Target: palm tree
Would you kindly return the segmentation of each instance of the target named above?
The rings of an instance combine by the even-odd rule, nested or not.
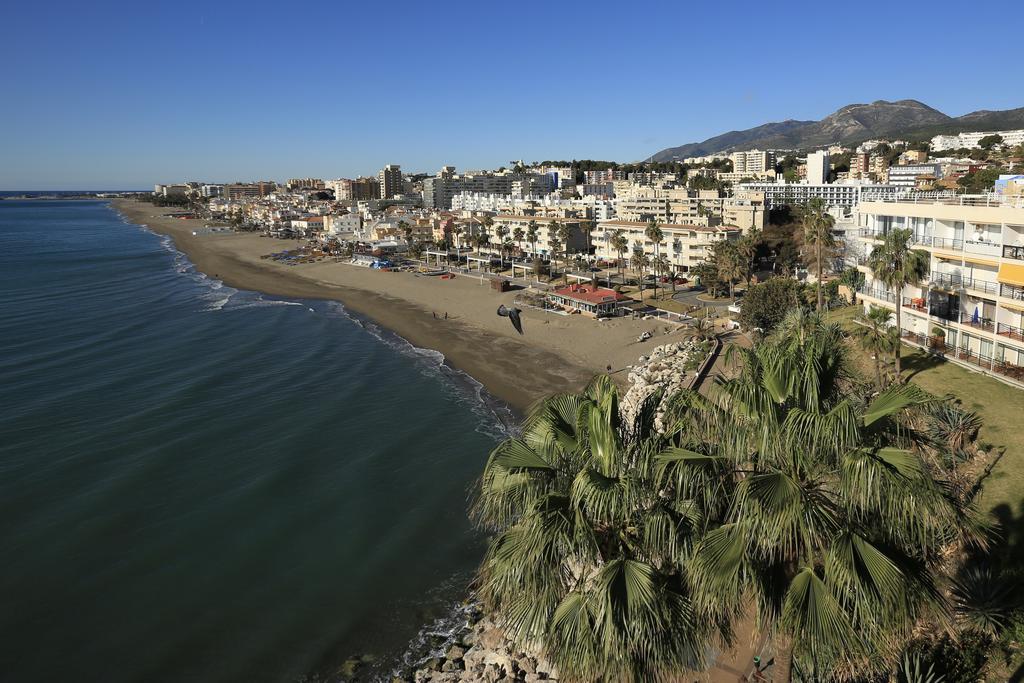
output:
[[[678,396],[667,420],[678,420],[678,460],[664,461],[666,481],[685,497],[720,501],[724,522],[702,536],[689,563],[697,615],[716,614],[724,607],[736,617],[753,609],[761,627],[772,633],[778,646],[776,680],[789,681],[795,661],[808,680],[828,680],[836,674],[891,666],[920,618],[947,614],[945,603],[936,586],[947,551],[958,544],[982,540],[980,518],[970,504],[949,495],[940,470],[932,466],[926,441],[911,427],[920,407],[936,400],[913,385],[895,385],[873,398],[857,387],[838,325],[826,325],[817,315],[794,311],[775,334],[753,349],[734,348],[743,361],[737,377],[720,381],[710,398],[688,389]]]
[[[643,297],[644,281],[644,271],[649,267],[651,260],[643,250],[642,246],[637,245],[634,250],[630,265],[632,266],[638,277],[641,302]]]
[[[491,229],[494,223],[493,217],[489,215],[485,215],[481,220],[481,224],[483,232],[488,238],[487,242],[491,241],[490,240],[491,234]]]
[[[898,342],[894,343],[894,335],[890,332],[889,324],[892,314],[888,309],[872,305],[869,311],[864,317],[865,327],[860,327],[855,333],[862,349],[873,356],[874,360],[876,383],[879,390],[884,389],[881,370],[883,354],[890,352]]]
[[[735,283],[743,276],[744,270],[740,254],[735,242],[723,240],[713,244],[713,258],[719,277],[727,281],[729,289],[730,298],[735,298]]]
[[[831,230],[834,224],[834,219],[827,211],[824,201],[820,198],[811,198],[803,209],[803,245],[813,247],[813,253],[812,260],[816,269],[817,311],[820,312],[824,306],[824,299],[822,281],[825,262],[834,247],[835,243]]]
[[[452,232],[455,237],[456,241],[456,249],[461,248],[461,235],[463,234],[464,230],[463,226],[457,224],[452,228]]]
[[[705,521],[699,513],[690,513],[676,491],[662,491],[658,455],[671,445],[654,427],[653,398],[631,420],[620,414],[617,390],[607,375],[596,378],[582,394],[556,395],[540,402],[525,420],[520,436],[501,443],[489,456],[473,508],[475,518],[494,534],[479,571],[480,594],[486,608],[499,613],[508,636],[519,644],[539,644],[558,668],[560,679],[571,683],[600,680],[630,683],[673,680],[682,671],[703,669],[709,644],[726,615],[719,612],[694,613],[685,559]]]
[[[664,238],[664,233],[655,220],[651,220],[644,232],[646,238],[654,243],[654,260],[657,261],[660,254],[660,245]],[[654,298],[657,299],[657,277],[655,277],[654,286]]]
[[[522,252],[522,244],[525,236],[525,232],[521,226],[517,226],[513,231],[513,238],[515,241],[520,252]]]
[[[538,237],[538,227],[536,221],[530,220],[527,225],[526,239],[531,244],[532,250],[532,255],[535,261],[539,260],[539,256],[537,252],[536,245]]]
[[[549,228],[548,235],[548,246],[551,252],[552,260],[557,268],[557,256],[560,252],[562,247],[561,241],[559,239],[557,231],[553,230]],[[551,280],[550,273],[549,274],[549,281]]]
[[[656,274],[656,283],[658,278],[659,277],[668,274],[671,268],[671,264],[666,255],[663,254],[658,256],[654,259],[654,263]]]
[[[567,275],[569,251],[569,246],[571,238],[575,230],[572,224],[566,223],[560,223],[556,221],[549,226],[549,230],[554,229],[557,233],[559,239],[565,251],[565,256],[566,268],[563,269],[563,282],[567,284]]]
[[[749,287],[752,274],[753,263],[762,239],[762,232],[754,227],[738,241],[737,248],[743,269],[743,275],[746,286]]]
[[[618,228],[610,239],[610,247],[616,252],[619,270],[620,280],[623,278],[623,257],[629,247],[629,243],[624,230]]]
[[[929,271],[930,256],[926,252],[911,248],[912,231],[908,229],[893,229],[883,239],[883,243],[873,249],[868,260],[868,266],[872,270],[875,279],[883,283],[894,294],[896,317],[895,323],[897,334],[902,334],[901,318],[902,300],[902,290],[909,285],[917,286],[925,279]],[[901,382],[901,345],[897,344],[895,351],[895,369],[897,380]]]
[[[498,242],[502,247],[500,251],[501,257],[501,266],[504,267],[504,254],[505,250],[504,246],[506,239],[510,232],[510,230],[505,224],[501,224],[496,229],[496,233],[498,238]]]
[[[857,302],[857,292],[863,286],[865,279],[864,275],[857,267],[850,266],[843,271],[840,276],[840,282],[849,288],[851,292],[851,303],[855,305]]]

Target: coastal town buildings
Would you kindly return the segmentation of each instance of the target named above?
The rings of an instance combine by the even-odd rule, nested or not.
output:
[[[930,148],[932,152],[937,152],[964,148],[971,149],[978,148],[981,140],[986,137],[997,135],[1003,139],[1002,145],[1013,146],[1024,144],[1024,129],[1013,130],[978,132],[964,132],[954,135],[936,135],[931,139]]]
[[[774,171],[776,157],[774,151],[764,151],[756,150],[734,152],[729,157],[733,164],[732,173],[740,174],[747,177],[759,178],[770,171]]]
[[[388,164],[378,173],[379,193],[380,199],[390,199],[403,192],[403,176],[400,166],[395,164]]]
[[[960,195],[946,194],[897,197],[861,202],[857,216],[859,239],[864,243],[857,263],[867,279],[859,294],[865,309],[873,305],[895,310],[897,299],[902,307],[901,334],[906,342],[940,353],[947,359],[1024,386],[1024,198],[999,195]],[[910,229],[914,247],[927,253],[930,267],[926,280],[897,292],[889,290],[867,266],[866,253],[893,229]]]
[[[624,256],[627,260],[638,250],[642,250],[647,256],[653,258],[657,254],[664,255],[678,272],[687,272],[706,259],[711,247],[718,241],[739,239],[742,234],[739,229],[725,226],[714,227],[665,223],[658,226],[664,234],[664,241],[657,247],[645,235],[649,222],[615,219],[598,223],[593,238],[596,258],[611,261],[618,259],[619,255],[612,246],[612,239],[620,229],[630,244]]]
[[[821,198],[828,207],[841,207],[849,210],[866,198],[880,196],[894,196],[899,193],[900,188],[888,184],[874,183],[851,183],[814,184],[806,183],[744,183],[737,186],[738,191],[762,193],[767,210],[787,205],[795,205],[804,204],[812,198]]]
[[[829,177],[830,167],[830,156],[828,151],[820,150],[811,153],[807,155],[806,171],[806,182],[810,185],[821,185],[826,183]]]

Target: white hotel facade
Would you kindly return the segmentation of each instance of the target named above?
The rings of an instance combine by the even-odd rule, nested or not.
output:
[[[950,360],[1024,388],[1024,197],[1002,197],[995,195],[962,195],[945,197],[907,197],[863,202],[859,205],[858,238],[862,244],[857,263],[867,280],[859,294],[866,310],[873,304],[894,310],[898,296],[902,307],[901,334],[905,342],[938,352]],[[900,292],[889,291],[866,266],[866,255],[890,229],[911,229],[915,247],[929,253],[929,276],[918,286],[907,286]]]

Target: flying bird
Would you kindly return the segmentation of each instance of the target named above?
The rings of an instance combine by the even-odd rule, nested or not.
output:
[[[521,336],[523,333],[522,324],[520,316],[521,309],[515,307],[509,308],[502,304],[497,308],[497,314],[500,316],[509,318],[513,326]]]

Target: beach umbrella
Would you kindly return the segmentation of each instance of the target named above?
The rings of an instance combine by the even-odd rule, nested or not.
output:
[[[978,306],[976,305],[972,318],[972,323],[976,324],[979,323],[980,319]]]

